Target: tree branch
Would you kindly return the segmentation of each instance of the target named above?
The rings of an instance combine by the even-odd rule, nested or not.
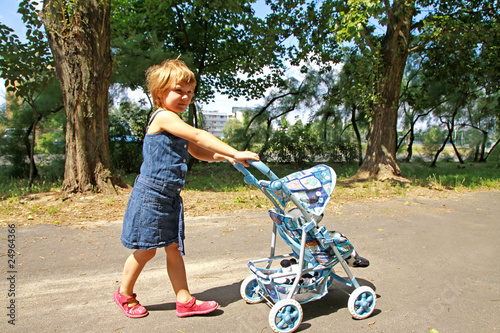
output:
[[[371,38],[372,36],[368,31],[367,25],[365,24],[363,24],[363,30],[361,31],[361,35],[366,42],[371,51],[374,52],[376,51],[376,45]]]
[[[247,133],[249,128],[255,120],[256,119],[260,116],[276,101],[282,98],[292,95],[299,95],[301,92],[299,87],[299,90],[295,91],[291,91],[281,95],[273,97],[259,112],[254,115],[247,126],[245,130],[245,133]]]
[[[391,20],[393,15],[391,14],[393,14],[391,9],[391,5],[389,0],[385,0],[383,1],[384,3],[385,11],[387,15],[389,20]]]

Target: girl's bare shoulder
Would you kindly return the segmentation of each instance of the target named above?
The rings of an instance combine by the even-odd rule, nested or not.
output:
[[[166,110],[161,110],[165,112],[159,112],[155,118],[151,125],[151,132],[166,131],[174,135],[190,140],[196,129],[189,125],[183,120],[182,120],[178,114],[172,111]]]

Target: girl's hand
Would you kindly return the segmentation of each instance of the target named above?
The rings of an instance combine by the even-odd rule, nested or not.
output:
[[[245,161],[249,159],[252,160],[256,160],[256,161],[260,160],[259,155],[253,152],[247,151],[238,151],[234,156],[234,158],[237,162],[242,164],[246,167],[249,167],[249,164]],[[233,165],[236,164],[233,159],[233,161],[230,161]]]
[[[252,152],[246,151],[237,151],[233,157],[226,155],[215,153],[212,155],[213,159],[209,159],[212,161],[221,161],[226,160],[235,166],[238,162],[246,166],[247,167],[249,167],[249,164],[245,161],[249,159],[254,160],[260,160],[258,154]],[[192,146],[191,144],[190,147]]]

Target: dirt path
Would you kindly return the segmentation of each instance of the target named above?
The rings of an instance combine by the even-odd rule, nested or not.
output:
[[[136,287],[139,298],[151,313],[147,318],[136,320],[125,318],[110,297],[119,284],[123,262],[130,252],[120,244],[121,219],[114,216],[97,221],[76,223],[69,225],[43,224],[27,226],[18,225],[15,229],[16,261],[15,273],[8,273],[8,228],[0,228],[1,281],[4,313],[0,322],[0,332],[271,332],[268,322],[269,308],[266,304],[247,305],[239,296],[240,283],[249,273],[246,261],[268,256],[271,225],[265,208],[250,211],[226,213],[216,217],[187,216],[187,252],[186,261],[191,291],[200,299],[216,299],[222,306],[211,316],[179,319],[175,315],[174,297],[164,267],[165,255],[160,251],[147,266]],[[372,286],[379,297],[373,317],[360,321],[353,320],[347,309],[347,288],[336,288],[323,298],[303,305],[304,319],[299,331],[330,332],[340,329],[345,332],[429,332],[432,328],[440,332],[495,332],[500,329],[500,268],[498,264],[500,229],[500,191],[489,191],[434,198],[419,196],[346,202],[331,208],[322,223],[330,230],[338,230],[347,235],[359,251],[371,261],[371,267],[353,270],[360,284]],[[8,323],[8,307],[14,299],[15,326]],[[280,242],[277,252],[286,253],[290,250]],[[8,296],[8,289],[14,286],[15,297]],[[13,283],[7,278],[15,276]]]

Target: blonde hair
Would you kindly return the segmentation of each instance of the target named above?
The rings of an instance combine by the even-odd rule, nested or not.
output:
[[[161,100],[160,96],[163,96],[167,90],[179,83],[186,83],[196,85],[196,81],[194,73],[190,70],[182,60],[174,59],[164,60],[160,65],[151,66],[146,72],[146,80],[147,86],[153,100],[154,107],[161,107]]]

